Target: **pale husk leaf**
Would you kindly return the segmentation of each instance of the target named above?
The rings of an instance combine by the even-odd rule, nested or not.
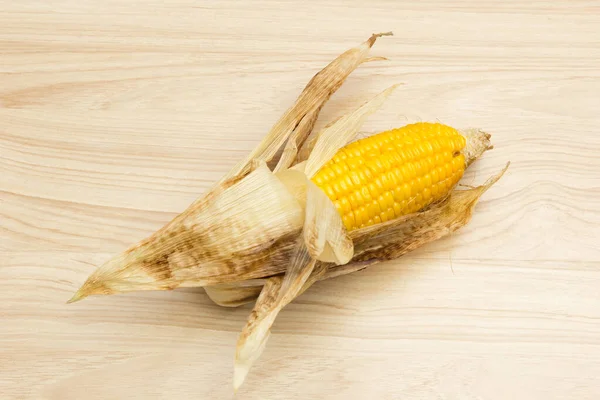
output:
[[[313,132],[306,140],[300,149],[295,160],[295,164],[303,163],[305,164],[311,153],[319,137],[319,132]],[[340,116],[329,122],[324,128],[325,129],[336,123],[343,116]]]
[[[318,135],[313,149],[309,156],[304,170],[307,176],[310,178],[345,145],[354,138],[356,134],[368,116],[372,114],[380,108],[389,96],[399,84],[388,88],[371,99],[352,112],[343,116],[321,131]]]
[[[368,53],[378,37],[393,34],[389,32],[372,35],[368,40],[358,46],[350,49],[340,55],[325,67],[311,79],[295,102],[275,124],[261,142],[245,159],[241,161],[227,174],[223,177],[222,181],[238,175],[243,175],[249,170],[252,160],[258,160],[269,162],[278,152],[290,137],[294,137],[282,154],[286,156],[277,169],[288,167],[295,158],[296,148],[300,146],[309,134],[322,106],[336,90],[340,87],[351,72],[368,59]],[[294,135],[294,131],[300,126],[300,130]]]
[[[289,137],[283,150],[273,171],[275,172],[289,168],[294,162],[298,153],[299,149],[310,134],[317,120],[322,107],[319,107],[305,115]]]
[[[281,287],[283,280],[280,276],[275,276],[268,279],[258,298],[245,326],[240,335],[236,347],[236,352],[234,366],[234,377],[233,384],[236,391],[243,383],[252,365],[261,355],[265,347],[270,334],[270,330],[277,315],[293,299],[286,296],[281,296]],[[297,295],[302,294],[306,290],[324,274],[327,268],[325,264],[320,263],[312,272],[309,278],[297,289]]]
[[[265,284],[248,319],[247,323],[243,329],[237,343],[234,366],[234,375],[233,384],[236,391],[242,384],[253,363],[256,361],[265,348],[270,332],[270,328],[277,315],[277,301],[282,280],[281,277],[275,276],[267,279]]]
[[[336,263],[337,264],[345,264],[351,260],[353,253],[353,243],[349,236],[338,211],[335,206],[325,193],[311,181],[307,179],[307,201],[305,213],[305,220],[303,232],[304,242],[311,257],[319,261]]]
[[[280,297],[285,298],[282,302],[289,303],[298,295],[305,282],[311,274],[317,262],[315,258],[311,257],[303,238],[299,236],[295,250],[284,276],[280,291],[279,290]]]
[[[256,300],[266,282],[266,279],[254,279],[245,281],[237,283],[229,283],[206,286],[204,288],[207,294],[212,301],[218,305],[226,307],[237,307]]]

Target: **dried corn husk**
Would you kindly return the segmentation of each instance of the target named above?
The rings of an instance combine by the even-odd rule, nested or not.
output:
[[[237,307],[256,300],[266,282],[266,279],[255,279],[251,280],[233,283],[221,284],[206,286],[204,288],[211,300],[220,306],[229,307]]]
[[[479,197],[501,177],[504,171],[483,185],[469,190],[454,191],[445,199],[417,213],[348,233],[333,203],[310,179],[321,166],[354,137],[365,119],[380,107],[396,86],[388,88],[353,111],[329,124],[322,131],[313,133],[312,129],[324,104],[359,64],[384,58],[368,56],[369,50],[381,34],[372,36],[362,44],[343,53],[312,78],[293,105],[274,126],[252,153],[238,164],[204,196],[154,234],[108,261],[94,272],[68,302],[73,302],[93,294],[110,294],[141,290],[170,290],[178,287],[202,286],[213,301],[221,306],[234,307],[256,300],[256,304],[238,340],[235,360],[234,387],[238,388],[265,347],[271,327],[280,311],[315,282],[358,271],[376,263],[397,258],[427,243],[447,235],[468,223]],[[463,130],[468,143],[464,154],[468,166],[491,147],[488,134],[478,129]]]

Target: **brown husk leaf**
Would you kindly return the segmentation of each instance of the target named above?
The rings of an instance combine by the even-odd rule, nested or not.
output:
[[[92,294],[109,294],[140,290],[166,290],[181,287],[203,286],[264,277],[282,272],[281,266],[287,264],[291,258],[295,240],[301,231],[304,220],[304,210],[296,199],[263,163],[242,179],[228,186],[222,185],[202,201],[197,202],[156,233],[105,263],[93,273],[69,302],[73,302]]]

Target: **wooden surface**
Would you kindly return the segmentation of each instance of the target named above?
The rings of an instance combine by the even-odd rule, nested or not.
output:
[[[317,284],[280,314],[266,351],[236,398],[248,399],[599,399],[600,391],[600,3],[592,1],[456,2],[341,1],[261,2],[205,1],[1,1],[0,10],[0,398],[6,399],[230,399],[234,345],[251,307],[227,309],[213,305],[201,289],[96,297],[68,306],[64,303],[99,263],[159,228],[201,194],[260,140],[313,74],[341,52],[361,42],[373,32],[392,30],[396,36],[379,40],[371,53],[391,61],[362,65],[324,108],[319,127],[395,82],[405,83],[368,122],[365,132],[419,120],[440,121],[458,127],[477,126],[493,133],[496,148],[474,166],[463,182],[477,184],[512,160],[508,174],[483,198],[470,225],[450,237],[401,259],[360,273]]]

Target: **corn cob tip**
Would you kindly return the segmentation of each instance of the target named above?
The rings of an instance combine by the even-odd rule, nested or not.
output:
[[[463,151],[465,158],[466,165],[469,166],[486,151],[494,148],[491,142],[491,134],[488,133],[479,128],[466,128],[459,131],[466,139],[466,145]]]

